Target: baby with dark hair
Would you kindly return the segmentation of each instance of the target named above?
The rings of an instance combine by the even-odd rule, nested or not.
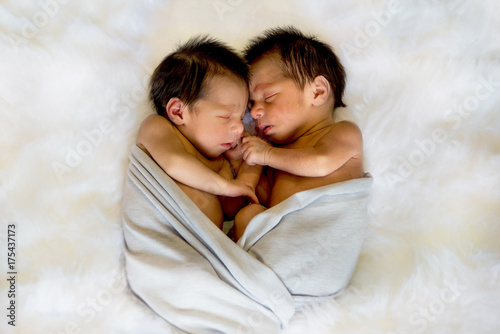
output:
[[[150,99],[156,108],[158,115],[152,115],[145,119],[139,129],[136,144],[154,160],[177,184],[212,222],[221,228],[225,218],[235,214],[240,207],[247,203],[246,197],[257,203],[254,189],[262,168],[249,166],[243,163],[236,178],[230,163],[222,154],[232,149],[239,143],[244,128],[242,121],[248,102],[248,68],[243,59],[228,47],[216,40],[206,37],[198,37],[187,42],[165,58],[154,71],[150,85]]]
[[[362,136],[358,127],[349,121],[335,122],[333,118],[334,108],[346,106],[342,100],[345,85],[345,71],[331,47],[311,36],[306,36],[296,29],[291,27],[268,30],[261,36],[252,41],[246,50],[245,57],[250,67],[249,98],[250,112],[255,121],[259,136],[247,136],[242,139],[242,151],[245,162],[250,165],[268,166],[262,176],[256,189],[261,204],[250,204],[239,211],[235,219],[235,239],[241,237],[247,225],[254,216],[266,209],[276,205],[298,192],[356,178],[363,178],[363,157]]]

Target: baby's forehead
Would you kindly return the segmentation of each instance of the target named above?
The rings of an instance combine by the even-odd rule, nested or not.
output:
[[[246,82],[241,78],[235,75],[227,74],[218,74],[206,79],[208,80],[204,84],[204,94],[206,99],[211,97],[217,99],[233,100],[241,98],[246,98],[248,95],[248,86]]]
[[[251,72],[257,67],[264,66],[269,68],[270,69],[280,70],[281,71],[283,69],[284,63],[283,59],[280,54],[279,55],[277,52],[265,53],[250,64],[250,72]]]
[[[255,88],[256,85],[260,86],[260,84],[266,83],[270,83],[284,78],[284,64],[279,55],[267,55],[260,58],[250,65],[250,89]]]
[[[228,71],[223,71],[225,72],[220,72],[212,73],[206,76],[203,83],[206,89],[209,89],[223,85],[227,85],[236,86],[246,87],[247,83],[244,79],[233,73]]]

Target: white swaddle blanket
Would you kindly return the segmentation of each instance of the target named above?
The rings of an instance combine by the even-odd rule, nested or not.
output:
[[[162,169],[143,151],[133,146],[124,197],[124,233],[126,245],[126,266],[130,287],[145,303],[166,320],[178,328],[189,333],[277,333],[288,324],[297,304],[312,298],[335,296],[343,290],[353,273],[366,231],[365,214],[372,178],[368,175],[364,178],[339,183],[298,193],[254,218],[236,245],[205,216]]]

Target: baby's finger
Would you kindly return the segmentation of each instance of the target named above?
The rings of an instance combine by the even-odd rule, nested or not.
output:
[[[253,192],[251,192],[248,197],[249,197],[250,201],[255,204],[259,204],[259,201],[255,193]]]
[[[244,160],[246,161],[248,157],[249,153],[248,150],[244,150],[243,153],[243,160]]]
[[[246,144],[242,144],[241,148],[243,153],[247,155],[252,151],[252,147],[251,143],[244,143]]]
[[[250,136],[243,137],[242,140],[243,143],[248,143],[254,141],[257,137],[249,135]]]
[[[251,153],[252,152],[248,151],[244,154],[243,159],[249,166],[253,166],[256,164],[252,161],[250,161],[250,157]]]

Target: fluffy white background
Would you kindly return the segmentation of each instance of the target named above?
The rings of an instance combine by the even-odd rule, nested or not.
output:
[[[129,151],[142,118],[153,112],[145,101],[145,82],[155,65],[179,43],[196,34],[208,33],[240,49],[264,28],[291,24],[333,45],[347,68],[346,109],[338,111],[338,118],[354,120],[364,132],[366,168],[375,178],[368,219],[372,229],[351,284],[343,296],[297,313],[284,333],[497,333],[500,329],[500,116],[500,3],[496,0],[404,1],[366,0],[344,1],[257,1],[243,0],[139,1],[13,0],[0,3],[0,214],[1,228],[0,332],[12,332],[13,328],[7,325],[6,236],[8,222],[17,224],[17,333],[170,333],[172,328],[127,291],[123,274],[121,220],[121,200]]]

